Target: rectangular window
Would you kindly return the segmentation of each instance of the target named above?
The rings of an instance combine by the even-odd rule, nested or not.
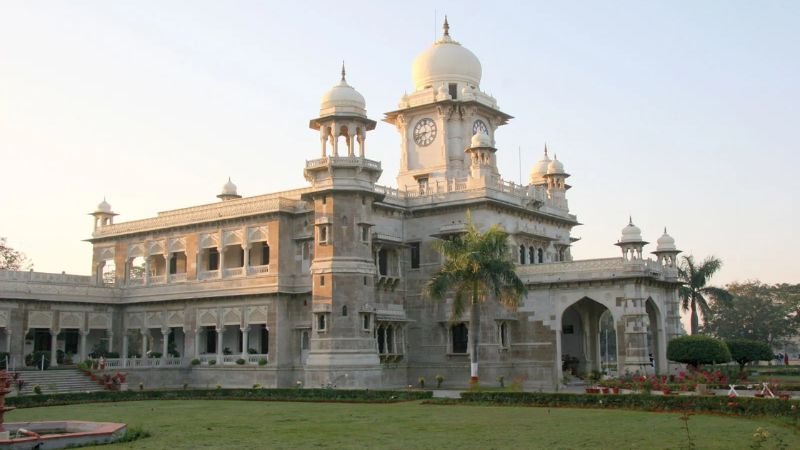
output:
[[[321,276],[320,277],[320,286],[325,286],[325,276],[323,275]]]
[[[169,274],[176,274],[177,272],[177,253],[172,253],[169,259]]]
[[[330,235],[329,237],[330,232],[328,224],[318,225],[319,231],[319,241],[321,244],[325,244],[329,243]]]
[[[499,327],[499,336],[500,344],[503,349],[509,349],[509,330],[507,322],[500,322]]]
[[[414,242],[410,244],[410,263],[412,269],[418,269],[420,266],[420,242]]]
[[[426,195],[426,194],[428,190],[428,178],[426,177],[421,177],[417,179],[417,180],[419,188],[419,194],[422,195]]]
[[[468,352],[468,329],[466,323],[460,323],[451,327],[451,337],[452,353],[457,354],[463,354]]]
[[[325,313],[318,313],[317,318],[317,330],[318,332],[322,332],[326,331],[327,320],[326,315]]]
[[[449,83],[449,93],[451,97],[453,100],[457,99],[457,95],[458,91],[456,83]]]
[[[363,224],[360,225],[361,235],[361,240],[364,244],[369,242],[369,229],[370,229],[369,225]]]
[[[219,269],[219,251],[215,248],[209,248],[208,251],[208,263],[207,270],[211,271]]]
[[[370,314],[368,313],[362,313],[362,330],[365,331],[370,331],[370,327],[371,323],[370,318]]]

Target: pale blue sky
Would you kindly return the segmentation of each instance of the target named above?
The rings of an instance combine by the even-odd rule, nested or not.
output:
[[[499,168],[505,179],[519,181],[518,147],[522,149],[523,181],[546,141],[571,174],[570,207],[584,225],[576,228],[575,259],[617,256],[616,242],[629,214],[653,243],[666,225],[681,249],[701,257],[714,253],[726,263],[716,283],[757,278],[769,282],[800,282],[795,262],[800,251],[796,234],[800,119],[800,2],[780,1],[560,2],[411,2],[113,1],[5,1],[0,1],[0,157],[5,195],[0,196],[0,235],[34,259],[36,270],[87,274],[90,270],[90,217],[86,216],[105,195],[123,221],[152,216],[158,211],[212,202],[229,175],[245,196],[304,186],[303,161],[318,156],[318,136],[306,126],[318,113],[320,95],[338,81],[340,61],[347,61],[348,79],[366,98],[369,117],[378,120],[395,108],[404,91],[411,91],[410,67],[415,56],[429,46],[440,32],[433,15],[449,14],[452,36],[481,58],[484,76],[481,84],[514,119],[497,133]],[[399,139],[393,127],[381,122],[367,140],[368,157],[384,163],[382,184],[394,185],[399,159]]]

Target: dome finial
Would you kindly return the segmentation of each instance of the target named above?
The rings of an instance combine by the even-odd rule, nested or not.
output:
[[[445,15],[444,23],[443,26],[444,32],[444,36],[450,37],[449,36],[449,29],[450,27],[448,22],[447,15]]]
[[[664,230],[664,234],[667,234],[667,228],[665,225]]]
[[[343,59],[342,63],[341,74],[341,81],[346,81],[346,76],[345,63]]]
[[[546,142],[545,141],[544,148],[544,154],[546,160],[548,157],[548,151]]]
[[[629,215],[629,225],[633,226],[631,225],[633,225],[632,220],[632,215]]]

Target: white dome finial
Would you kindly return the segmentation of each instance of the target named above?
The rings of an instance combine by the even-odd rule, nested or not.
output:
[[[237,192],[237,186],[232,182],[230,177],[228,177],[228,181],[223,185],[221,193],[217,197],[224,201],[229,200],[236,199],[242,197]]]

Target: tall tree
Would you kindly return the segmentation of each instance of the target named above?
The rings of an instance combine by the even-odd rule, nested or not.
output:
[[[732,302],[712,302],[703,331],[723,339],[747,339],[761,342],[775,348],[785,343],[800,330],[800,323],[796,316],[796,304],[791,293],[792,285],[768,285],[753,280],[743,283],[732,283],[726,286],[727,290],[734,297]]]
[[[0,270],[20,270],[29,268],[32,265],[23,252],[18,251],[7,245],[7,241],[5,237],[0,237]]]
[[[466,232],[449,239],[435,242],[437,249],[446,259],[444,263],[426,284],[426,292],[432,299],[443,300],[452,292],[453,298],[453,318],[458,319],[468,306],[470,313],[469,331],[471,375],[473,381],[478,381],[478,346],[480,327],[480,305],[490,299],[495,299],[507,307],[515,309],[526,289],[524,284],[516,274],[507,243],[508,234],[494,224],[484,233],[479,232],[468,213]]]
[[[714,274],[719,271],[722,265],[721,260],[712,256],[707,257],[700,265],[696,264],[693,255],[684,256],[678,270],[680,279],[683,284],[679,290],[683,311],[691,310],[690,333],[695,336],[699,329],[699,313],[703,314],[704,320],[709,314],[709,299],[715,299],[721,302],[728,302],[731,298],[730,293],[723,289],[707,285]]]

